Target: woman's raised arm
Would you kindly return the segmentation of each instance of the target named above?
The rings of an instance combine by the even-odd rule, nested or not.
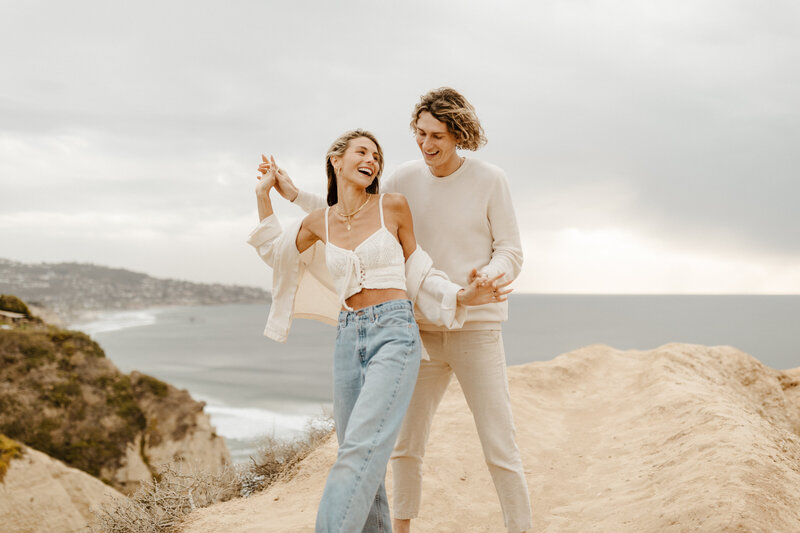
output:
[[[257,176],[258,182],[255,189],[257,200],[259,220],[263,220],[274,213],[269,195],[270,191],[274,186],[276,181],[276,167],[274,157],[270,156],[270,161],[262,153],[262,162],[258,168],[261,175]]]
[[[272,155],[268,160],[262,153],[262,161],[258,168],[260,174],[257,178],[256,195],[260,222],[273,215],[274,211],[271,203],[270,192],[276,185],[279,180],[279,175],[282,171],[277,165]],[[320,229],[324,221],[322,212],[313,212],[304,219],[298,232],[295,243],[297,250],[302,253],[320,239]]]

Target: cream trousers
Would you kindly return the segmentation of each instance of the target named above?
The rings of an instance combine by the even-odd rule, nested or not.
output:
[[[430,360],[422,360],[410,405],[405,416],[391,459],[393,478],[393,516],[402,520],[418,517],[422,486],[422,465],[425,448],[433,416],[454,373],[460,384],[473,415],[485,458],[499,498],[507,530],[514,533],[532,528],[530,499],[519,450],[515,441],[515,431],[511,409],[502,336],[500,330],[457,330],[453,331],[423,331],[419,333]]]

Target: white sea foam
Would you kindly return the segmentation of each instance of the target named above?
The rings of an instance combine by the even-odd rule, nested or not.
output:
[[[156,323],[159,310],[150,309],[148,310],[118,311],[116,312],[103,313],[94,320],[82,323],[70,324],[70,329],[80,330],[90,335],[135,327],[146,326],[151,325]]]
[[[226,438],[241,440],[252,440],[267,436],[283,439],[291,439],[300,436],[322,413],[315,416],[307,414],[288,414],[260,408],[248,407],[233,407],[210,403],[206,403],[205,412],[209,414],[212,424],[216,427],[217,433]]]

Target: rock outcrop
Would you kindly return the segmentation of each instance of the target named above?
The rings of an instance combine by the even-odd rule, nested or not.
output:
[[[70,533],[87,530],[88,524],[93,520],[92,509],[104,504],[110,504],[114,498],[123,498],[122,494],[93,477],[81,471],[67,466],[42,453],[24,446],[21,455],[9,462],[7,471],[0,485],[0,529],[5,533]]]
[[[187,391],[178,389],[138,372],[132,372],[130,378],[134,390],[155,386],[156,394],[140,394],[138,404],[144,414],[147,424],[144,431],[136,435],[133,441],[126,446],[125,458],[119,468],[105,471],[104,475],[113,480],[114,484],[128,488],[128,493],[142,481],[151,481],[154,469],[161,465],[180,462],[186,462],[199,469],[214,473],[221,471],[231,461],[230,454],[222,437],[218,436],[211,424],[209,416],[203,411],[204,403],[193,400]]]
[[[35,317],[8,317],[0,316],[0,432],[71,466],[103,480],[124,492],[131,493],[144,481],[150,481],[161,464],[178,461],[186,461],[206,471],[218,471],[231,459],[224,440],[214,432],[202,403],[192,399],[189,394],[155,378],[135,372],[129,375],[121,373],[96,343],[83,333],[61,329],[47,324]]]
[[[592,346],[559,356],[553,360],[508,368],[512,403],[534,514],[534,531],[571,532],[800,531],[800,369],[780,372],[733,348],[672,344],[648,351],[621,351],[605,346]],[[413,526],[414,532],[505,532],[499,504],[485,465],[474,425],[457,381],[452,382],[434,420],[425,462],[422,509]],[[311,532],[327,472],[337,455],[334,438],[307,458],[296,476],[248,499],[229,501],[190,514],[182,533],[229,532]]]

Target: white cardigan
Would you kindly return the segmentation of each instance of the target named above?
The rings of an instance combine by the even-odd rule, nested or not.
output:
[[[247,241],[273,270],[272,300],[264,335],[279,342],[286,342],[293,317],[313,319],[333,325],[337,323],[340,308],[336,291],[326,263],[324,243],[319,241],[302,253],[297,251],[296,238],[303,220],[297,220],[283,231],[277,218],[274,214],[262,220],[251,233]],[[432,260],[426,252],[418,246],[405,263],[407,294],[415,306],[415,314],[424,316],[428,321],[450,328],[461,328],[466,317],[466,308],[457,304],[456,296],[461,287],[450,281],[444,273],[433,268]]]

